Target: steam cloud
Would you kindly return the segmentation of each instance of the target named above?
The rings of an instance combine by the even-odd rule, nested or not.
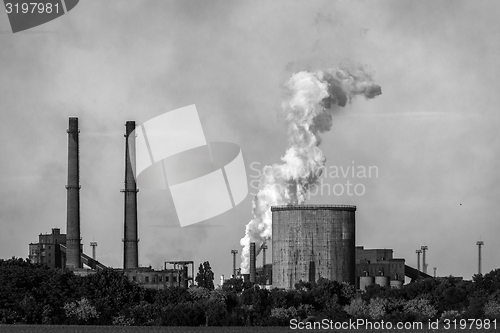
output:
[[[284,85],[290,95],[282,104],[288,133],[289,147],[282,158],[283,164],[276,164],[264,167],[259,186],[259,191],[253,200],[252,209],[254,217],[246,226],[245,236],[239,241],[243,248],[242,253],[241,273],[249,273],[249,250],[251,242],[255,242],[258,253],[262,245],[272,237],[272,221],[271,206],[304,203],[308,189],[316,184],[324,169],[326,160],[325,156],[319,147],[321,140],[319,134],[330,130],[332,123],[331,110],[336,105],[344,107],[355,95],[364,95],[368,100],[381,94],[381,87],[373,83],[372,75],[360,66],[341,66],[337,68],[308,72],[304,71],[294,74]]]

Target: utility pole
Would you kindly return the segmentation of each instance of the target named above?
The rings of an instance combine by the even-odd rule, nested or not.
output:
[[[436,275],[437,267],[433,267],[434,273],[434,278],[436,278]]]
[[[421,246],[422,254],[422,263],[423,273],[427,274],[427,268],[428,264],[426,262],[426,252],[428,249],[428,247],[426,246]]]
[[[417,250],[415,251],[417,254],[417,270],[420,271],[421,271],[420,262],[420,256],[422,252],[422,250]]]
[[[231,250],[231,252],[233,255],[233,275],[235,279],[236,277],[236,255],[238,252],[238,250]]]
[[[480,240],[475,244],[478,246],[478,274],[482,274],[482,264],[481,249],[484,244],[484,242]]]

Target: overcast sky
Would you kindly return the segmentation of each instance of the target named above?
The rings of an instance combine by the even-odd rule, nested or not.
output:
[[[483,239],[483,273],[500,266],[500,176],[499,95],[500,2],[496,1],[168,1],[85,0],[63,17],[24,32],[12,34],[5,11],[0,13],[0,219],[0,258],[28,257],[28,243],[38,241],[38,235],[59,226],[66,233],[67,117],[79,117],[81,170],[81,229],[85,253],[91,254],[90,241],[97,241],[97,259],[109,266],[122,267],[124,151],[125,120],[142,123],[165,112],[191,104],[197,106],[207,140],[233,142],[241,146],[250,182],[258,175],[253,167],[279,162],[287,147],[286,130],[278,110],[285,95],[282,83],[296,71],[328,68],[347,61],[365,65],[373,72],[376,83],[382,86],[382,95],[373,100],[357,99],[334,115],[332,130],[324,135],[321,147],[327,158],[327,168],[376,167],[379,173],[367,178],[323,178],[326,184],[362,184],[364,195],[313,194],[307,203],[356,204],[356,244],[371,248],[393,248],[395,257],[405,258],[408,265],[416,267],[416,249],[427,244],[429,272],[436,266],[438,275],[471,276],[477,272],[477,240]],[[231,248],[241,249],[238,243],[251,216],[251,194],[233,210],[189,228],[180,228],[169,192],[140,190],[139,195],[139,264],[159,268],[165,260],[210,261],[217,277],[231,274],[232,264]]]

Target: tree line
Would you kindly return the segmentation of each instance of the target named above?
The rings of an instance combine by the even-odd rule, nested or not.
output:
[[[53,269],[18,258],[0,261],[0,323],[55,324],[190,326],[270,326],[289,325],[291,319],[302,321],[319,321],[325,319],[340,321],[356,318],[391,321],[425,321],[429,319],[455,319],[481,318],[500,319],[500,268],[484,275],[475,275],[471,281],[462,281],[452,277],[422,280],[406,285],[400,290],[373,285],[363,292],[357,291],[351,284],[321,279],[317,283],[299,282],[293,290],[259,288],[239,279],[230,279],[220,288],[214,288],[213,273],[208,262],[201,265],[196,280],[199,286],[188,288],[172,287],[161,290],[146,289],[139,284],[131,281],[119,271],[106,269],[84,277],[76,276],[69,270]]]

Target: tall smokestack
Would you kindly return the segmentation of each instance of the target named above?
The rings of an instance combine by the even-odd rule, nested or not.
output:
[[[255,283],[256,281],[256,245],[253,241],[251,244],[250,242],[250,281],[251,283]]]
[[[125,189],[120,191],[124,193],[124,260],[123,269],[138,268],[138,240],[137,205],[137,192],[138,192],[133,171],[135,168],[136,156],[135,135],[130,135],[135,129],[135,121],[126,121],[126,134],[124,135],[126,139],[125,146]]]
[[[68,176],[66,188],[67,190],[67,225],[66,248],[66,267],[72,269],[82,268],[81,260],[80,229],[80,200],[79,195],[80,191],[79,176],[79,137],[78,118],[72,117],[69,120],[69,127],[67,131],[68,135]]]

